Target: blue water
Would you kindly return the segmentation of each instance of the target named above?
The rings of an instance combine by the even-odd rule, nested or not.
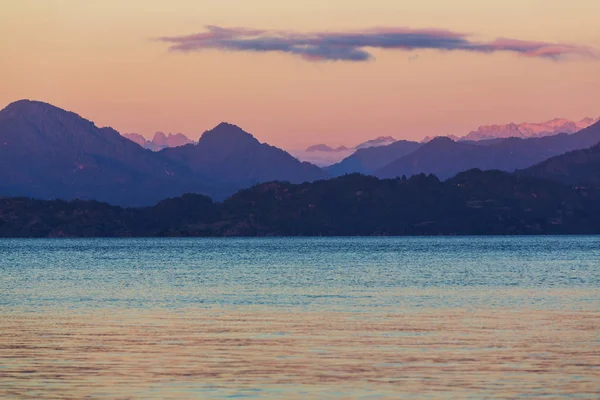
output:
[[[597,365],[600,348],[600,237],[565,236],[559,237],[337,238],[0,240],[0,398],[47,399],[78,398],[188,398],[317,399],[596,398],[600,390]]]
[[[47,307],[84,308],[96,307],[169,308],[264,305],[276,307],[299,307],[309,309],[339,309],[363,311],[379,307],[502,307],[516,305],[549,308],[566,306],[570,299],[549,295],[555,289],[600,289],[600,236],[554,236],[547,237],[354,238],[118,239],[84,239],[0,240],[0,307],[37,310]],[[570,307],[597,306],[600,296],[589,296],[589,290],[585,290],[586,295],[570,303]],[[521,292],[513,290],[506,296],[495,295],[507,289],[527,289]]]

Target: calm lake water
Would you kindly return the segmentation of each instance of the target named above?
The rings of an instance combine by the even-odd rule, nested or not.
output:
[[[467,398],[597,398],[600,391],[600,237],[567,236],[559,237],[171,239],[0,240],[0,398],[318,398],[322,399]]]

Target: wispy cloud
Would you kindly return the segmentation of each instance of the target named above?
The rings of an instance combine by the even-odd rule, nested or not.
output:
[[[368,61],[374,57],[367,49],[393,49],[410,51],[414,50],[429,49],[444,51],[463,51],[484,53],[509,52],[524,56],[557,60],[572,57],[580,57],[596,59],[600,58],[598,52],[585,46],[545,42],[538,42],[504,38],[500,38],[490,42],[479,42],[470,39],[470,35],[445,30],[435,29],[379,28],[353,32],[327,32],[305,33],[244,28],[226,28],[215,26],[207,26],[205,32],[182,36],[160,37],[159,41],[170,43],[169,51],[180,52],[194,52],[212,49],[228,51],[277,52],[295,55],[310,61]]]

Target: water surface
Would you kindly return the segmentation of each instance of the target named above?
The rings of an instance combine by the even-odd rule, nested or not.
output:
[[[180,239],[0,240],[0,397],[15,398],[320,398],[596,398],[600,386],[600,236],[549,237]]]

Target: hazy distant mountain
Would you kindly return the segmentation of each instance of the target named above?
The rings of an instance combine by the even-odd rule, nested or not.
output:
[[[158,153],[173,161],[187,166],[197,173],[210,177],[217,181],[232,183],[240,188],[261,182],[277,180],[296,182],[311,181],[327,177],[326,173],[313,164],[301,162],[283,150],[266,144],[262,144],[251,135],[235,125],[222,123],[213,129],[204,133],[197,143],[163,150]]]
[[[478,168],[487,169],[487,165],[481,167],[481,164],[487,162],[486,156],[483,152],[477,151],[484,148],[471,144],[466,144],[454,141],[446,137],[438,137],[421,146],[413,152],[390,163],[376,170],[374,174],[379,177],[394,177],[405,175],[409,177],[416,174],[423,173],[433,173],[441,179],[445,179],[454,175],[458,172],[474,168],[470,165],[477,165]]]
[[[188,144],[195,143],[182,133],[172,134],[165,135],[163,132],[156,132],[152,141],[155,144],[163,148],[172,147],[177,147],[182,146]]]
[[[350,156],[358,150],[374,147],[385,146],[390,144],[396,142],[395,138],[388,136],[383,136],[362,143],[354,147],[350,148],[344,146],[334,147],[324,144],[313,145],[304,150],[298,151],[291,150],[290,152],[293,156],[302,161],[306,161],[322,167],[327,167],[339,162]]]
[[[600,143],[590,148],[573,151],[562,155],[551,158],[524,170],[519,172],[520,174],[538,178],[553,180],[573,185],[592,185],[600,188]]]
[[[355,173],[372,174],[378,169],[390,163],[395,160],[413,152],[421,146],[421,143],[401,140],[385,146],[374,146],[360,149],[340,162],[326,168],[326,171],[333,176],[339,176],[351,173]]]
[[[355,152],[355,149],[350,149],[342,150],[343,146],[341,146],[339,151],[326,145],[315,145],[317,146],[312,146],[305,150],[290,150],[289,153],[297,159],[303,162],[308,162],[320,167],[326,167],[338,162],[347,157]],[[326,146],[333,150],[318,150],[322,146]],[[308,149],[312,149],[309,152]]]
[[[385,146],[393,143],[397,141],[398,140],[393,137],[389,136],[381,136],[375,139],[369,140],[356,146],[355,149],[362,149],[372,147]]]
[[[361,143],[354,147],[350,148],[343,146],[335,147],[335,148],[325,144],[319,144],[308,147],[304,152],[341,152],[349,150],[355,150],[372,147],[383,146],[388,145],[397,141],[398,140],[390,136],[382,136],[375,139],[369,140],[365,142]]]
[[[371,174],[377,169],[382,167],[398,158],[408,155],[404,149],[411,148],[404,145],[394,146],[389,149],[387,147],[397,142],[395,138],[383,136],[363,143],[353,148],[346,153],[326,145],[320,145],[312,146],[304,152],[293,152],[293,156],[305,161],[309,161],[327,169],[332,175],[337,176],[354,172]],[[496,125],[483,126],[463,137],[452,135],[438,136],[448,138],[454,141],[489,146],[509,137],[530,138],[550,136],[562,133],[572,134],[591,125],[600,119],[586,118],[576,122],[559,118],[540,123],[531,123]],[[365,154],[358,155],[353,151],[371,147],[382,149]],[[428,136],[422,139],[420,143],[428,143],[438,137]],[[364,160],[373,160],[372,163]]]
[[[145,148],[153,150],[154,149],[149,148],[149,146],[154,144],[151,142],[146,140],[146,138],[139,134],[135,133],[129,133],[127,134],[122,134],[122,136],[132,141]]]
[[[314,145],[307,148],[305,151],[310,153],[311,152],[341,152],[349,150],[346,146],[340,146],[336,148],[333,148],[325,144],[317,144],[319,145]]]
[[[526,138],[532,138],[550,136],[562,133],[572,134],[593,124],[600,119],[587,118],[577,121],[557,118],[546,122],[481,126],[463,137],[452,135],[441,136],[457,141],[487,146],[493,144],[497,141],[511,137]],[[355,172],[368,173],[373,172],[354,159],[345,160],[353,155],[356,150],[372,147],[385,147],[397,141],[394,137],[384,136],[362,143],[352,148],[341,147],[335,148],[325,144],[320,144],[312,146],[303,151],[290,151],[299,160],[310,162],[333,171],[335,175]],[[394,160],[386,156],[394,153],[385,150],[381,152],[386,154],[383,159],[388,163]],[[427,136],[419,143],[427,143],[437,137]],[[376,160],[378,152],[373,152],[371,157]],[[333,166],[344,162],[344,167]],[[380,164],[378,168],[384,165]]]
[[[154,151],[158,151],[168,147],[176,147],[186,145],[194,142],[182,133],[172,134],[165,135],[163,132],[156,132],[152,141],[147,140],[146,138],[139,134],[135,133],[123,134],[123,136],[145,148]]]
[[[0,196],[28,196],[45,199],[52,198],[72,199],[76,198],[101,200],[114,204],[137,205],[152,204],[163,198],[189,192],[207,193],[222,198],[226,193],[206,180],[202,179],[188,168],[142,148],[110,128],[98,128],[91,122],[75,114],[41,102],[23,100],[11,104],[0,112]]]
[[[485,146],[462,142],[455,142],[448,138],[437,138],[423,145],[411,154],[398,159],[376,171],[375,176],[386,178],[423,173],[433,173],[441,179],[449,178],[462,171],[474,168],[478,168],[483,170],[496,169],[509,172],[526,168],[549,158],[570,151],[589,147],[600,142],[600,122],[593,125],[574,134],[562,134],[538,138],[525,139],[509,138],[497,141]]]
[[[600,119],[586,118],[579,121],[573,121],[566,119],[557,118],[549,121],[538,123],[532,123],[493,125],[483,126],[461,138],[461,140],[468,140],[476,141],[510,137],[527,138],[541,137],[555,135],[561,133],[572,134],[593,124],[600,121]]]

